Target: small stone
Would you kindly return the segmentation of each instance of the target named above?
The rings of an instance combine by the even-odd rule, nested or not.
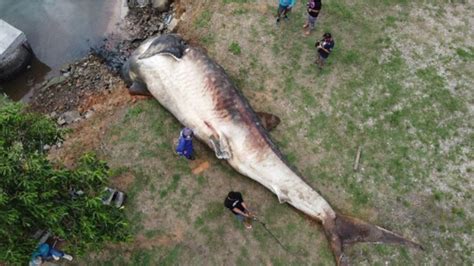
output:
[[[151,5],[152,3],[153,8],[155,8],[159,11],[161,12],[165,11],[169,8],[170,4],[170,0],[151,0]]]
[[[89,119],[94,115],[94,111],[92,110],[88,110],[85,114],[85,116],[84,114],[85,119]]]
[[[43,150],[46,151],[50,150],[51,148],[51,146],[46,144],[46,145],[43,146]]]
[[[61,126],[65,124],[66,124],[66,120],[62,117],[59,117],[57,121],[57,124]]]
[[[179,19],[173,18],[169,24],[168,26],[168,30],[171,32],[172,32],[176,29],[177,25],[178,27]]]
[[[69,124],[74,122],[79,118],[80,121],[80,116],[79,112],[75,111],[69,111],[64,113],[59,117],[58,122],[59,125]],[[72,99],[71,102],[73,102]]]
[[[61,76],[57,77],[55,77],[49,80],[45,87],[47,88],[63,82],[65,79],[65,77]]]

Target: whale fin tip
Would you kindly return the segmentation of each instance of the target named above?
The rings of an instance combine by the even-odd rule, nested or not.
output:
[[[148,96],[152,96],[152,95],[149,91],[145,83],[138,81],[133,81],[132,85],[128,88],[130,94],[133,95],[139,95]]]
[[[218,159],[224,159],[229,160],[232,156],[232,155],[227,144],[227,140],[225,138],[221,137],[210,136],[209,141],[211,144],[215,152]]]

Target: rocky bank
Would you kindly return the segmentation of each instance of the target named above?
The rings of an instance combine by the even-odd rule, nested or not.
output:
[[[47,114],[58,121],[61,126],[89,117],[94,110],[90,109],[97,99],[103,99],[104,95],[111,94],[113,90],[123,89],[124,85],[120,77],[120,67],[139,44],[150,36],[172,32],[177,28],[178,20],[175,16],[175,6],[173,2],[165,12],[160,8],[156,8],[149,1],[142,5],[131,3],[129,12],[120,27],[120,34],[107,37],[102,46],[91,48],[91,53],[87,56],[62,68],[61,75],[46,81],[35,91],[30,104],[30,108],[35,111]]]

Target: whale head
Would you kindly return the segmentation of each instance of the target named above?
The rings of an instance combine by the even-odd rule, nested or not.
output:
[[[131,57],[123,65],[120,73],[128,88],[130,93],[136,95],[150,95],[145,84],[138,73],[138,67],[139,61],[158,55],[163,54],[170,56],[178,61],[182,58],[188,46],[184,39],[178,35],[174,34],[166,34],[151,38],[146,41],[132,53]]]

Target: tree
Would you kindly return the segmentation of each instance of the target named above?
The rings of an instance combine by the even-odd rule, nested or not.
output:
[[[68,244],[65,250],[69,249],[71,254],[80,254],[89,249],[100,247],[105,241],[122,241],[128,239],[128,226],[123,212],[119,209],[101,203],[101,194],[107,183],[110,172],[105,162],[98,160],[94,154],[85,154],[80,160],[77,167],[73,170],[54,166],[47,159],[42,150],[44,144],[52,145],[62,138],[62,132],[52,120],[40,115],[27,112],[21,104],[9,102],[0,96],[0,261],[15,264],[23,264],[28,261],[37,244],[38,239],[32,239],[32,235],[38,230],[50,230],[53,235],[66,239]],[[72,193],[79,190],[84,193],[80,195]]]

